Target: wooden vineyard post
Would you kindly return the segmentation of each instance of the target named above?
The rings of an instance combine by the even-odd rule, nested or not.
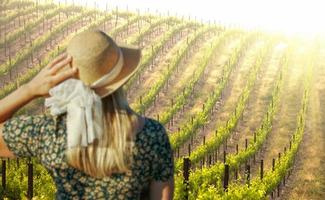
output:
[[[214,155],[214,161],[216,164],[218,157],[218,152],[219,151],[215,150]]]
[[[275,169],[275,159],[273,157],[272,162],[272,171],[276,170]],[[271,196],[273,200],[274,195],[272,191]],[[279,189],[279,188],[278,187],[278,189]]]
[[[226,151],[224,151],[224,163],[226,163],[226,155],[227,157]]]
[[[185,187],[185,199],[188,199],[189,182],[189,177],[190,163],[190,159],[188,158],[184,158],[183,161],[183,175]]]
[[[9,65],[11,69],[11,56],[9,52]],[[12,81],[12,70],[9,70],[10,81],[11,79]]]
[[[191,144],[188,144],[188,155],[190,158],[191,150]]]
[[[255,144],[257,139],[256,136],[256,132],[254,132],[254,142]],[[256,161],[256,153],[254,153],[253,159],[254,161],[254,165]]]
[[[227,152],[227,139],[226,137],[224,145],[224,148]]]
[[[257,140],[256,133],[257,132],[254,132],[254,142],[255,144]]]
[[[224,182],[224,186],[223,184],[224,188],[224,191],[227,191],[229,182],[229,165],[227,164],[226,163],[224,167],[225,167]]]
[[[291,151],[292,145],[292,141],[290,141],[289,144],[289,148]]]
[[[173,127],[174,123],[174,115],[172,115],[171,120],[171,124]],[[171,100],[171,107],[173,107],[174,103],[173,97]]]
[[[248,146],[248,139],[246,137],[245,142],[245,150],[247,150]],[[247,165],[247,159],[245,162],[245,165]]]
[[[289,146],[289,150],[291,150],[292,146],[292,141],[290,139]],[[292,168],[290,168],[288,172],[288,176],[292,175],[291,174],[291,172]]]
[[[6,187],[6,160],[3,159],[2,162],[2,186],[4,190]]]
[[[239,151],[239,147],[237,143],[236,145],[236,155],[238,155]]]
[[[177,151],[177,158],[181,157],[180,156],[180,148],[178,146]]]
[[[33,165],[30,158],[29,157],[28,164],[28,186],[27,197],[28,199],[32,199],[33,195]]]
[[[264,163],[262,158],[260,165],[260,178],[262,181],[264,174]]]
[[[236,167],[235,174],[235,179],[238,180],[238,170]],[[236,154],[237,156],[239,152],[239,148],[237,143],[236,145]]]
[[[247,181],[246,183],[249,187],[250,183],[250,165],[246,165],[246,181]]]
[[[247,150],[248,146],[248,139],[246,137],[245,142],[245,150]]]
[[[218,150],[216,149],[214,153],[214,161],[216,164],[218,157]],[[217,129],[215,132],[215,137],[217,137]]]
[[[202,165],[205,165],[205,155],[202,160]],[[203,136],[203,147],[205,144],[205,136]]]
[[[283,184],[285,187],[285,183],[286,173],[284,175]],[[288,148],[284,147],[284,154],[286,154],[287,149]]]

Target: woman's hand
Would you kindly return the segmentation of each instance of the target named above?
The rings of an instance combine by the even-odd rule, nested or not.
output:
[[[67,65],[71,63],[72,59],[72,57],[66,53],[64,53],[57,57],[52,61],[45,67],[28,83],[27,82],[27,86],[32,95],[36,97],[44,96],[48,96],[49,92],[50,89],[65,80],[74,76],[77,72],[77,68],[73,68],[69,67],[65,70],[63,70]]]

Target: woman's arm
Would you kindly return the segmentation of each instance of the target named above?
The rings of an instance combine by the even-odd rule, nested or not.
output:
[[[1,105],[0,114],[0,156],[2,157],[6,157],[13,158],[14,154],[11,152],[9,150],[3,139],[2,134],[3,126],[3,122],[10,118],[18,109],[22,107],[30,101],[35,98],[28,85],[23,85],[16,90],[12,93],[0,101],[0,107]]]
[[[158,181],[153,181],[150,185],[150,199],[153,200],[169,200],[173,199],[174,187],[174,181],[173,177],[168,180],[169,181],[164,182]]]
[[[1,123],[12,117],[13,114],[20,108],[35,98],[35,97],[31,89],[30,89],[28,84],[24,84],[26,85],[23,85],[13,92],[3,99],[0,100],[0,107],[1,105],[0,114],[0,123]]]
[[[63,81],[73,76],[77,72],[76,68],[71,69],[59,72],[65,66],[70,63],[72,58],[66,54],[62,54],[56,58],[45,67],[28,83],[23,85],[6,97],[0,100],[0,157],[13,157],[13,155],[8,149],[2,137],[3,125],[4,122],[12,117],[15,112],[22,107],[32,100],[39,97],[48,95],[49,90],[54,86]]]

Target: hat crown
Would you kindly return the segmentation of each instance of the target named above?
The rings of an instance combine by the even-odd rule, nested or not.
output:
[[[119,55],[119,48],[111,38],[103,32],[98,30],[93,31],[86,31],[76,35],[70,42],[67,47],[67,53],[73,57],[72,65],[77,67],[79,72],[79,77],[85,84],[90,85],[94,82],[99,79],[103,76],[111,71],[117,62]]]

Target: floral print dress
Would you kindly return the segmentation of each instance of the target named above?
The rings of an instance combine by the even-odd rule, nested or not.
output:
[[[28,116],[23,115],[9,119],[4,123],[3,134],[3,138],[9,149],[12,152],[18,157],[37,157],[54,179],[57,188],[56,199],[143,199],[144,195],[148,195],[148,187],[151,181],[166,181],[172,177],[174,168],[173,159],[173,154],[167,133],[164,127],[156,120],[149,118],[145,118],[145,124],[143,128],[136,136],[133,156],[134,160],[130,173],[120,173],[101,179],[94,178],[68,165],[65,159],[64,152],[66,148],[67,135],[66,128],[66,114],[54,117],[47,113],[38,115]]]

